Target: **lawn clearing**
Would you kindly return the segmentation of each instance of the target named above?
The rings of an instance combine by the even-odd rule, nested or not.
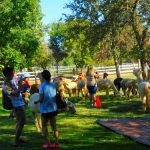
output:
[[[113,97],[113,92],[110,93],[110,99],[106,99],[105,95],[106,94],[102,92],[97,94],[101,95],[102,107],[101,109],[93,108],[88,108],[89,102],[88,98],[83,98],[73,97],[72,100],[76,105],[77,109],[77,114],[75,115],[67,113],[63,113],[58,115],[57,120],[60,136],[59,140],[60,144],[60,149],[73,150],[132,150],[134,149],[139,150],[146,150],[150,148],[145,146],[146,145],[139,144],[133,141],[104,128],[96,123],[97,118],[98,119],[120,118],[135,117],[140,117],[149,116],[149,114],[144,114],[142,110],[142,104],[138,97],[134,97],[130,101],[124,98]],[[14,140],[15,124],[15,120],[8,118],[9,114],[9,111],[5,111],[0,104],[0,150],[15,150],[16,148],[12,148],[11,145]],[[19,150],[40,150],[44,140],[41,134],[37,133],[32,116],[30,110],[27,109],[27,123],[24,129],[23,138],[31,143],[27,148],[17,148]],[[52,135],[51,131],[49,135]],[[1,94],[0,97],[1,100]]]

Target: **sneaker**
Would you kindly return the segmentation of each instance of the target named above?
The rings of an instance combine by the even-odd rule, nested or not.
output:
[[[59,148],[59,144],[57,143],[51,143],[50,145],[49,143],[49,148],[57,148],[58,149]]]
[[[57,143],[55,143],[55,148],[59,148],[59,144]]]
[[[49,148],[55,148],[55,143],[51,143],[50,145],[49,143]]]
[[[42,148],[45,149],[49,148],[49,144],[46,143],[42,145]]]

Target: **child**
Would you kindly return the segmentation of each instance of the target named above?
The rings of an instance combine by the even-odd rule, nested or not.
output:
[[[28,94],[29,96],[30,88],[29,80],[30,74],[28,73],[23,73],[21,76],[21,78],[19,82],[18,82],[20,86],[21,90],[22,96],[26,105],[28,104],[27,99]]]
[[[64,90],[61,84],[58,88],[56,96],[56,101],[58,109],[58,112],[62,112],[67,111],[73,113],[73,114],[76,113],[76,109],[73,103],[67,99],[64,98]]]
[[[103,75],[103,79],[107,79],[108,75],[109,74],[105,73]]]
[[[64,97],[63,90],[62,89],[58,90],[58,91],[56,95],[56,100],[58,111],[58,112],[62,112],[66,110],[66,103],[64,99]]]
[[[50,148],[59,148],[58,139],[58,132],[56,122],[56,117],[58,112],[57,107],[56,100],[55,102],[56,90],[56,85],[54,83],[50,82],[51,78],[51,75],[49,71],[48,70],[44,70],[41,74],[40,78],[41,84],[39,90],[40,98],[41,99],[35,102],[36,105],[39,101],[40,103],[40,112],[42,116],[42,126],[43,134],[46,140],[46,143],[41,146],[45,149]],[[51,143],[51,142],[48,131],[48,122],[50,122],[51,128],[52,128],[55,139],[55,143]]]

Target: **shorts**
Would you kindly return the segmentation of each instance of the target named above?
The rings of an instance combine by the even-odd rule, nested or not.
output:
[[[90,94],[95,94],[97,90],[97,86],[95,85],[93,86],[87,86],[88,90]]]
[[[55,112],[43,113],[42,112],[42,117],[46,119],[50,119],[54,117],[55,116],[57,116],[58,112],[59,111],[53,111]]]

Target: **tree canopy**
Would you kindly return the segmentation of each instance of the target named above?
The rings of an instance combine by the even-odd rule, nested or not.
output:
[[[5,66],[25,66],[23,67],[30,65],[33,54],[34,55],[40,44],[41,37],[43,36],[42,30],[42,26],[41,21],[42,15],[39,4],[39,0],[18,0],[12,1],[6,0],[2,0],[0,3],[0,44],[0,63]]]

